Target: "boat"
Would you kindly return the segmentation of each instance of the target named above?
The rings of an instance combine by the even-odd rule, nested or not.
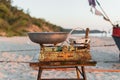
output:
[[[113,26],[113,29],[112,36],[116,44],[120,51],[120,26],[118,24],[115,26]]]
[[[111,20],[102,7],[99,1],[97,0],[87,0],[89,1],[89,5],[94,8],[97,13],[99,13],[99,15],[103,17],[103,19],[109,22],[113,27],[112,32],[112,36],[119,50],[119,61],[120,59],[120,26],[117,22],[117,24],[113,24],[113,22]],[[96,5],[98,5],[101,10],[102,11],[100,11],[96,9]],[[97,14],[96,13],[96,15],[97,15]]]

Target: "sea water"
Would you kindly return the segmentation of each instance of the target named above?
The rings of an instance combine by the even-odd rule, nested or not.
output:
[[[112,34],[110,33],[89,33],[89,36],[92,37],[111,37]],[[71,34],[74,36],[85,36],[85,33],[81,33],[79,34]]]

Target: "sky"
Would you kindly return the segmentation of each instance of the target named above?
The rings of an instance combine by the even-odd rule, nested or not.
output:
[[[47,21],[62,27],[65,28],[77,28],[75,27],[87,28],[87,27],[91,29],[105,30],[108,31],[112,29],[112,28],[111,24],[107,21],[104,20],[102,16],[98,16],[91,13],[90,11],[90,7],[88,3],[88,0],[13,0],[13,1],[12,5],[24,10],[24,12],[27,12],[28,9],[30,14],[33,17],[45,19]],[[102,7],[109,17],[113,23],[117,23],[115,22],[120,21],[120,0],[98,0],[100,3]],[[99,10],[101,9],[97,6],[95,7]]]

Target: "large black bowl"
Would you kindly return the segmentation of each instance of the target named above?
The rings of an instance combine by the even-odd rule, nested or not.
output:
[[[34,43],[45,44],[55,44],[60,43],[66,40],[66,39],[68,35],[68,33],[64,32],[32,32],[28,33],[28,35],[31,41],[36,42]]]

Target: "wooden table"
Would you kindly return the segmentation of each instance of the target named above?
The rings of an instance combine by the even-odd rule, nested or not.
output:
[[[39,61],[41,62],[36,62],[30,63],[30,66],[37,67],[39,67],[38,75],[37,80],[87,80],[85,70],[85,66],[95,66],[96,65],[96,61]],[[57,69],[62,68],[75,68],[76,70],[77,78],[75,79],[63,79],[65,78],[59,79],[41,79],[42,71],[45,69],[55,69],[59,68]]]

